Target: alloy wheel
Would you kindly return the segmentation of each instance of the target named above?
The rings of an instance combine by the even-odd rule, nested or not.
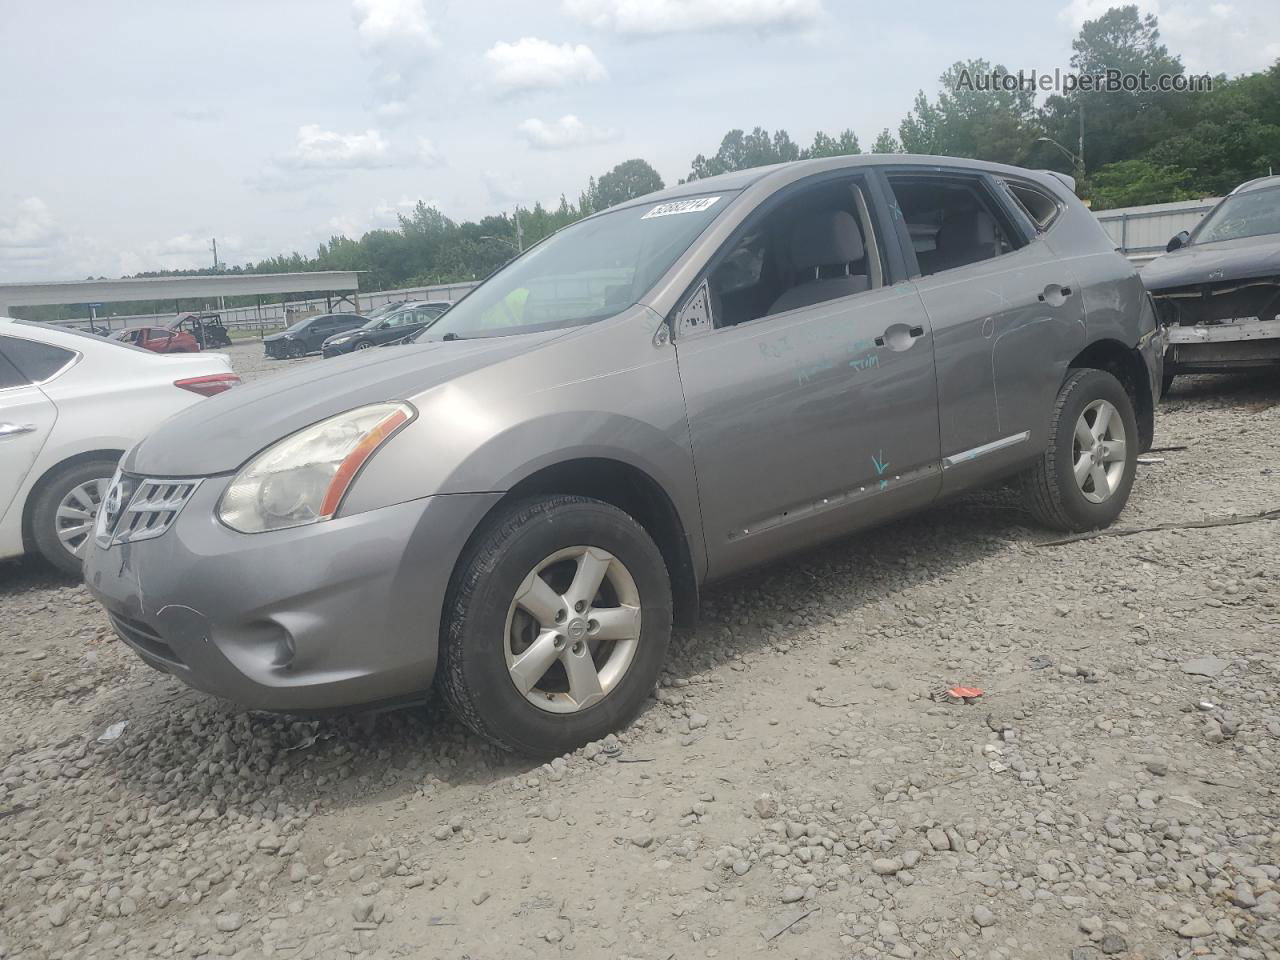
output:
[[[638,588],[632,575],[617,557],[598,547],[576,546],[558,550],[539,563],[524,579],[510,605],[506,619],[504,647],[510,680],[532,705],[551,713],[575,713],[598,703],[619,685],[634,659],[641,635],[641,607]]]
[[[98,511],[110,481],[106,477],[85,482],[74,487],[59,502],[55,515],[55,532],[63,547],[74,557],[82,560],[89,539],[92,535]]]
[[[1091,503],[1102,503],[1109,499],[1122,483],[1126,466],[1126,436],[1122,417],[1116,407],[1107,400],[1098,399],[1086,406],[1077,421],[1073,443],[1074,476],[1081,492]]]

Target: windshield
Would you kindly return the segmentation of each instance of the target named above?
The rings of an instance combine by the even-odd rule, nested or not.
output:
[[[369,318],[365,323],[361,325],[360,329],[365,330],[372,330],[380,328],[384,322],[391,317],[380,315]]]
[[[1204,218],[1192,236],[1195,243],[1206,243],[1273,234],[1280,234],[1280,186],[1246,192],[1228,197]]]
[[[431,340],[509,335],[585,324],[613,316],[638,301],[728,204],[733,192],[723,191],[717,195],[685,198],[658,204],[643,204],[599,215],[566,227],[508,264],[445,313],[420,339]]]

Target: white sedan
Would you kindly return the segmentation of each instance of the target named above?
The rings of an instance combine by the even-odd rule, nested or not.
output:
[[[223,353],[160,355],[115,341],[72,330],[0,317],[0,560],[36,551],[68,575],[80,576],[81,562],[102,496],[122,454],[166,418],[203,398],[223,391],[241,382]]]

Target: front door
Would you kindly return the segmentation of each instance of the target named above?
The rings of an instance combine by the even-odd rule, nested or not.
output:
[[[909,283],[889,284],[879,229],[873,228],[864,194],[849,180],[801,192],[756,220],[749,219],[727,244],[704,284],[693,291],[676,323],[675,342],[693,448],[711,576],[718,576],[932,501],[939,487],[938,417],[932,334],[921,301]],[[849,217],[856,221],[858,237],[853,237]]]
[[[37,386],[30,384],[4,356],[2,343],[0,345],[0,518],[4,517],[8,509],[21,509],[21,505],[14,502],[15,495],[22,486],[50,434],[57,416],[56,407]]]

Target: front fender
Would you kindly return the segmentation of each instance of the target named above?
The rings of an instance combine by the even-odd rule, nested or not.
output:
[[[645,473],[665,490],[691,537],[701,530],[691,447],[674,349],[669,342],[655,342],[656,317],[640,307],[635,314],[586,330],[546,347],[444,383],[412,399],[420,415],[380,449],[357,479],[339,513],[344,515],[431,495],[503,492],[545,467],[584,458],[616,459]]]

